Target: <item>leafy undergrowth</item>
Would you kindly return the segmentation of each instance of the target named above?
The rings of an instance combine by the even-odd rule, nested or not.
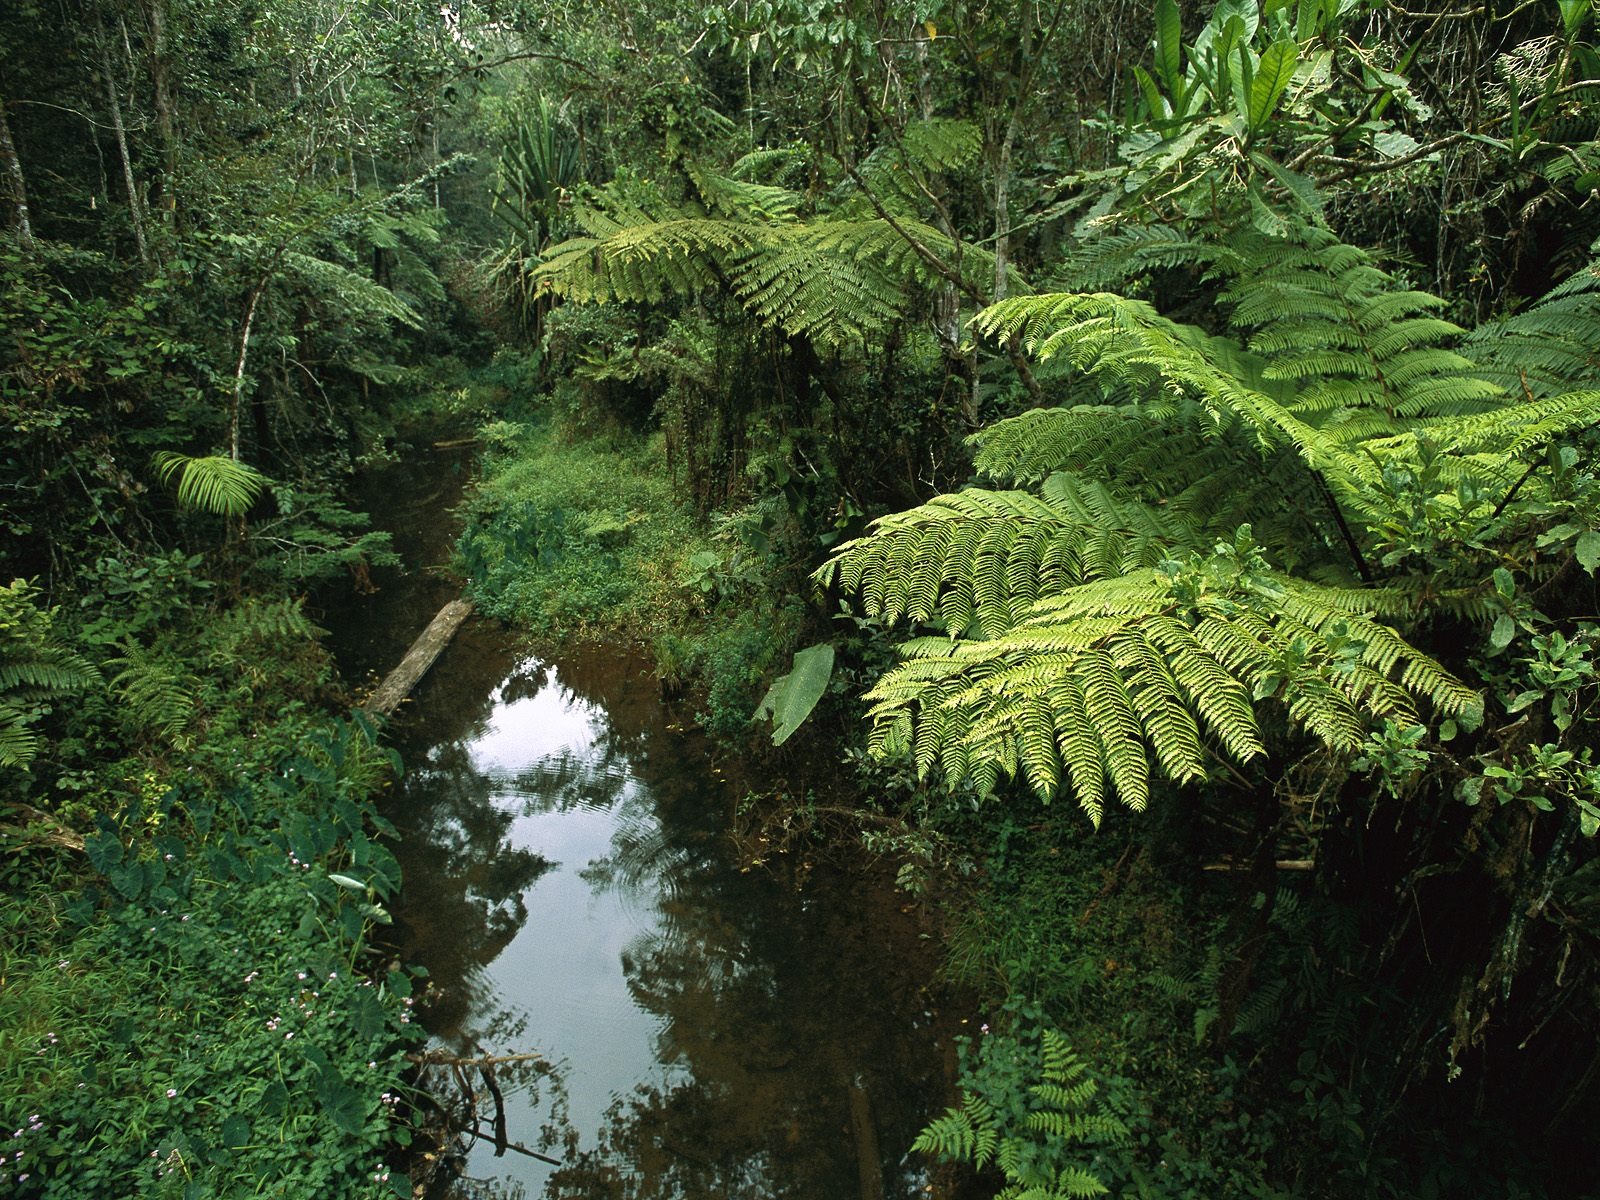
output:
[[[565,438],[552,426],[495,422],[484,431],[490,447],[459,551],[478,602],[485,610],[538,636],[607,633],[674,623],[683,608],[679,578],[691,556],[705,545],[691,515],[676,501],[658,442],[622,437]]]
[[[1487,1124],[1456,1140],[1416,1127],[1403,1140],[1405,1156],[1374,1151],[1373,1118],[1335,1062],[1372,1033],[1372,1014],[1393,1000],[1348,969],[1361,941],[1355,914],[1311,890],[1283,880],[1270,904],[1260,892],[1244,911],[1265,913],[1266,938],[1231,1006],[1227,998],[1243,958],[1226,950],[1240,938],[1225,914],[1237,910],[1237,874],[1173,879],[1171,844],[1113,820],[1091,833],[1076,814],[1017,796],[1009,810],[971,814],[966,836],[989,847],[978,886],[952,904],[947,970],[990,1003],[988,1021],[960,1047],[962,1093],[988,1107],[997,1138],[1032,1138],[1024,1149],[1045,1167],[1084,1164],[1112,1195],[1150,1200],[1194,1200],[1222,1195],[1282,1200],[1290,1196],[1543,1196],[1539,1163],[1494,1148]],[[1084,1059],[1098,1094],[1091,1111],[1116,1120],[1127,1136],[1099,1143],[1074,1126],[1070,1136],[1046,1136],[1051,1093],[1037,1089],[1045,1069],[1040,1048],[1055,1030]],[[936,1144],[947,1157],[972,1159],[967,1147]],[[1316,1158],[1317,1178],[1299,1175],[1294,1164]]]
[[[370,1198],[409,1195],[409,1181],[385,1159],[407,1135],[393,1118],[415,1033],[409,1017],[410,977],[398,970],[368,978],[367,937],[399,875],[392,857],[371,835],[391,832],[368,798],[390,763],[363,723],[300,718],[260,731],[231,782],[178,785],[99,817],[80,854],[39,848],[37,826],[9,847],[0,937],[0,1193],[21,1197],[193,1197],[219,1195]]]
[[[480,607],[543,642],[574,637],[608,637],[650,644],[663,685],[672,690],[694,681],[705,698],[700,719],[714,733],[731,738],[750,732],[755,704],[773,676],[785,669],[803,617],[803,604],[773,583],[775,562],[769,533],[777,519],[755,506],[702,524],[677,496],[662,439],[611,431],[571,431],[548,419],[530,423],[494,422],[483,431],[489,447],[459,546],[459,564]]]

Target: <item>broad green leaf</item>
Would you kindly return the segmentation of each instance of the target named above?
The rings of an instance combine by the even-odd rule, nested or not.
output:
[[[1235,112],[1240,121],[1244,121],[1248,130],[1251,107],[1250,99],[1257,66],[1257,56],[1247,41],[1241,41],[1235,48],[1234,58],[1238,68],[1232,80],[1232,88]]]
[[[1389,130],[1375,134],[1372,139],[1373,148],[1386,158],[1400,158],[1412,153],[1420,148],[1420,143],[1410,135],[1399,131]]]
[[[1154,79],[1142,67],[1134,66],[1133,72],[1141,90],[1152,119],[1158,121],[1168,116],[1167,105]]]
[[[367,885],[361,881],[347,875],[330,873],[328,877],[330,881],[346,889],[362,894],[366,893]]]
[[[364,1104],[359,1093],[344,1083],[331,1069],[318,1077],[317,1091],[325,1114],[336,1128],[349,1135],[357,1135],[362,1132],[365,1124]]]
[[[1176,0],[1158,0],[1155,13],[1156,23],[1155,60],[1157,75],[1170,96],[1175,95],[1179,87],[1181,71],[1182,35],[1181,13]]]
[[[1600,532],[1590,530],[1583,533],[1577,540],[1575,552],[1579,564],[1592,576],[1600,564]]]
[[[1250,86],[1248,120],[1251,131],[1257,133],[1265,129],[1283,93],[1292,79],[1298,58],[1297,47],[1292,41],[1283,40],[1273,44],[1261,55],[1254,78]]]
[[[1503,649],[1510,644],[1515,635],[1516,627],[1514,620],[1508,615],[1502,613],[1496,620],[1490,635],[1489,643],[1492,650],[1498,651]]]
[[[755,718],[770,717],[774,726],[773,745],[781,745],[792,735],[810,714],[823,694],[831,677],[834,660],[834,649],[831,644],[821,643],[796,652],[790,672],[776,679],[754,713]]]
[[[223,1145],[229,1149],[238,1149],[249,1143],[251,1124],[249,1118],[241,1114],[235,1113],[224,1119],[221,1126],[221,1136]]]

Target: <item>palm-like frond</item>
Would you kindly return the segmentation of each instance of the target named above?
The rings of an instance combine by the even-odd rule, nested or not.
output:
[[[869,535],[845,544],[818,574],[818,580],[860,595],[866,612],[889,619],[925,622],[937,617],[951,632],[962,632],[976,619],[985,636],[995,637],[1028,611],[1039,598],[1089,580],[1115,576],[1162,561],[1177,547],[1203,547],[1191,528],[1156,507],[1113,495],[1104,485],[1057,472],[1048,479],[1039,497],[1027,492],[974,489],[936,498],[921,507],[878,520]]]
[[[267,479],[252,467],[223,455],[194,457],[171,451],[160,451],[155,456],[155,469],[162,484],[169,484],[177,477],[176,497],[180,506],[222,516],[237,517],[248,511],[267,483]]]
[[[154,650],[131,643],[124,647],[124,654],[108,661],[107,666],[120,669],[110,682],[124,702],[124,715],[137,730],[158,734],[171,742],[180,738],[193,717],[199,681],[178,662]]]
[[[828,345],[856,344],[900,318],[907,289],[929,279],[930,270],[905,239],[907,232],[936,254],[954,255],[949,235],[908,218],[893,225],[879,218],[793,220],[792,193],[706,174],[702,179],[711,206],[732,215],[721,217],[675,214],[660,217],[621,205],[583,211],[578,218],[589,234],[553,246],[532,274],[536,286],[581,302],[658,303],[668,298],[721,290],[732,294],[756,320]],[[986,256],[968,251],[964,260],[975,274],[983,269]]]
[[[0,589],[0,766],[25,767],[38,753],[39,737],[29,726],[40,717],[51,700],[87,689],[100,681],[100,674],[90,662],[62,642],[53,631],[53,611],[40,606],[37,592],[28,582],[19,579]]]

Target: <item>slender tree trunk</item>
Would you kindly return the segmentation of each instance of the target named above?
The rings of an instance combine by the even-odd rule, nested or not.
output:
[[[149,257],[138,189],[132,167],[121,106],[117,93],[115,78],[104,29],[102,26],[97,39],[101,62],[100,66],[105,85],[108,104],[122,164],[124,181],[128,198],[130,218],[140,263],[148,263]]]
[[[995,267],[993,301],[997,302],[1007,297],[1010,240],[1009,189],[1013,149],[1021,112],[1020,98],[1008,123],[996,156],[994,186],[994,224],[995,230],[994,251]]]
[[[163,166],[160,194],[162,219],[170,228],[176,225],[177,199],[177,140],[170,66],[166,34],[166,0],[146,0],[145,13],[150,35],[150,66],[157,131],[161,146]]]
[[[34,243],[24,177],[9,125],[4,94],[0,92],[0,167],[4,172],[10,198],[15,210],[15,226],[19,242],[24,249],[33,250]]]
[[[239,350],[234,376],[234,385],[230,425],[230,456],[236,463],[240,458],[240,424],[244,378],[249,340],[258,303],[267,283],[265,276],[248,298],[240,339]]]

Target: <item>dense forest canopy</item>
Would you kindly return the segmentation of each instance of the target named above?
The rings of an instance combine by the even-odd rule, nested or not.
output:
[[[486,453],[456,563],[481,609],[543,636],[587,629],[650,640],[665,690],[692,689],[704,726],[781,778],[818,746],[840,759],[828,802],[941,908],[953,976],[975,990],[998,1032],[966,1052],[962,1101],[921,1143],[1030,1195],[1581,1196],[1597,1164],[1580,1120],[1597,1092],[1599,762],[1594,757],[1600,504],[1594,424],[1600,412],[1600,33],[1590,0],[1455,5],[1339,0],[1126,3],[752,0],[713,5],[287,0],[17,0],[0,13],[0,488],[0,828],[7,847],[0,1008],[0,1186],[24,1195],[407,1194],[392,1101],[409,1043],[406,973],[379,967],[368,938],[396,881],[372,799],[389,760],[333,670],[315,620],[395,555],[349,496],[351,474],[432,429],[477,432]],[[283,1075],[262,1028],[314,958],[340,1004],[301,1003],[304,1052]],[[251,922],[297,931],[273,947],[281,996],[232,967]],[[256,1142],[271,1123],[305,1150],[287,1162]],[[135,1037],[185,1007],[195,1019],[162,1042]]]

